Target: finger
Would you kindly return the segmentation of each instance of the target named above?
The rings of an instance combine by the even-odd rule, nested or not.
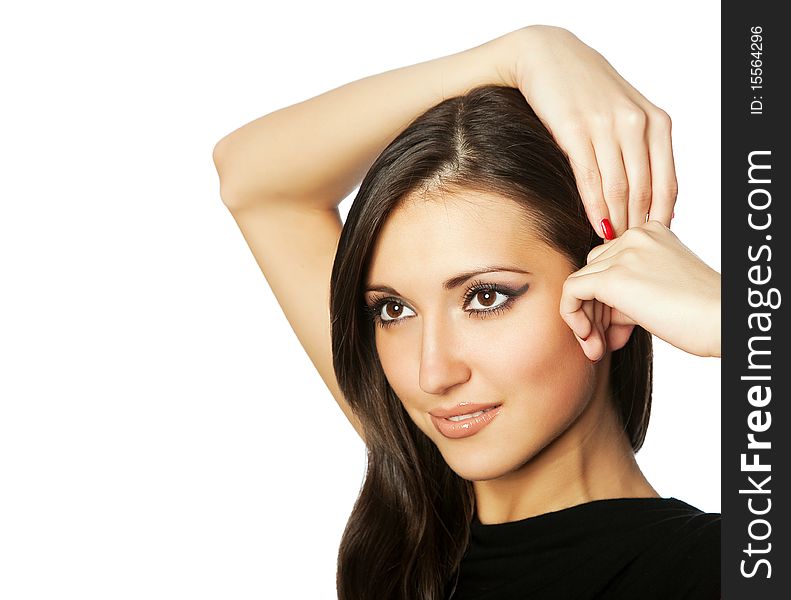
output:
[[[569,277],[564,283],[560,303],[560,312],[561,316],[577,337],[581,340],[585,340],[590,336],[593,329],[593,308],[590,299],[584,299],[576,296],[573,289],[575,286]]]
[[[564,283],[560,301],[560,313],[562,317],[576,334],[585,339],[589,333],[589,328],[581,321],[585,320],[590,326],[590,322],[582,309],[585,301],[590,299],[595,298],[595,284],[590,281],[598,275],[594,274],[593,276],[579,276],[573,275],[567,278]]]
[[[594,323],[600,326],[602,322],[603,312],[603,304],[597,301],[593,301],[594,315]]]
[[[597,260],[590,263],[578,270],[568,276],[567,281],[590,276],[602,273],[607,270],[618,264],[618,256],[617,252],[612,252],[607,256],[603,255]],[[596,299],[601,301],[603,299],[597,296],[594,298],[584,298],[587,299]]]
[[[598,362],[599,358],[597,358],[597,349],[598,343],[594,341],[598,338],[598,334],[590,336],[588,339],[584,340],[575,334],[574,334],[577,341],[586,357],[593,362]]]
[[[652,189],[651,182],[650,162],[645,129],[639,128],[628,132],[622,140],[622,150],[628,181],[629,196],[628,203],[628,224],[629,228],[645,223],[650,210]]]
[[[562,308],[560,312],[563,319],[573,332],[578,339],[583,340],[589,336],[593,325],[583,309],[583,301],[570,296],[565,299],[564,311]]]
[[[592,362],[597,362],[601,360],[606,350],[606,341],[605,332],[602,326],[601,320],[602,316],[602,303],[595,301],[589,301],[590,310],[593,321],[593,325],[591,333],[585,340],[582,340],[581,344],[583,351]]]
[[[615,351],[623,347],[628,340],[634,327],[635,323],[617,310],[607,305],[603,305],[603,311],[602,324],[605,333],[604,335],[606,346],[606,350]]]
[[[669,227],[678,192],[671,137],[671,122],[666,113],[657,108],[654,116],[650,117],[647,136],[650,161],[651,183],[651,202],[649,220],[657,220]]]
[[[621,238],[616,238],[616,239],[605,242],[591,249],[586,258],[586,264],[590,264],[615,252]]]
[[[592,333],[593,335],[595,328],[595,316],[594,301],[590,300],[587,300],[582,302],[582,312],[585,314],[586,318],[590,324],[591,328],[589,335],[582,338],[584,340],[589,338]]]
[[[618,291],[622,286],[613,284],[608,274],[613,263],[602,265],[597,263],[588,266],[568,277],[564,283],[560,301],[560,311],[564,319],[585,307],[587,302],[596,300],[615,308],[611,297],[617,298]],[[586,316],[589,320],[593,321],[593,315]],[[579,316],[570,318],[579,320]]]
[[[627,306],[630,312],[640,311],[640,307],[630,295],[641,274],[628,264],[632,257],[626,257],[621,254],[614,254],[590,264],[568,276],[564,284],[560,302],[562,313],[579,303],[595,301],[607,306],[612,312],[608,315],[610,325],[632,325],[637,323],[631,316],[621,311],[619,307]],[[608,330],[607,325],[603,325],[604,331]]]
[[[602,326],[605,332],[609,329],[611,322],[611,316],[612,310],[610,306],[602,303],[603,308],[602,321]]]
[[[606,337],[606,341],[607,347],[612,351],[620,350],[628,341],[634,328],[634,325],[613,325],[607,330]]]
[[[595,313],[595,326],[600,339],[601,353],[595,360],[599,361],[606,351],[606,329],[604,325],[604,313],[606,305],[598,301],[594,301]]]
[[[556,138],[560,146],[567,152],[585,210],[589,220],[597,233],[602,239],[608,239],[601,223],[605,219],[609,219],[609,211],[602,192],[601,178],[595,152],[589,138],[582,136],[577,130],[570,133],[565,133],[560,129],[556,134]]]
[[[594,141],[594,149],[601,177],[605,200],[609,214],[609,219],[616,237],[624,232],[627,227],[627,205],[629,194],[629,185],[621,151],[614,139],[608,136]]]

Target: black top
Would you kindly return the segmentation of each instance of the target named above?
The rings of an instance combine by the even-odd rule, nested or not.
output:
[[[680,500],[672,498],[630,498],[599,500],[513,522],[483,525],[475,515],[472,523],[470,544],[460,566],[458,582],[452,600],[518,600],[525,599],[580,600],[597,598],[638,599],[684,599],[707,600],[720,598],[720,514],[706,513]]]

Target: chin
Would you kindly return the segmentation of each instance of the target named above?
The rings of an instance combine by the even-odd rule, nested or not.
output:
[[[458,451],[453,454],[442,453],[446,463],[459,477],[469,481],[482,481],[498,479],[511,473],[531,460],[532,456],[524,456],[511,461],[500,452],[487,453],[469,452],[463,454]]]

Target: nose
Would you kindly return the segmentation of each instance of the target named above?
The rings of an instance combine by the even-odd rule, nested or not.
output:
[[[420,387],[424,392],[432,394],[442,394],[452,387],[469,380],[471,373],[468,365],[463,356],[463,347],[458,344],[454,334],[452,324],[440,319],[425,320],[422,335],[419,379]]]

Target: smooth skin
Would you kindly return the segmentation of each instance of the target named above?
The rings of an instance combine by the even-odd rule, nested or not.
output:
[[[542,31],[542,39],[529,46],[530,53],[517,56],[515,74],[517,86],[561,147],[568,154],[589,220],[601,237],[606,238],[600,222],[606,217],[610,220],[616,236],[650,219],[659,221],[669,227],[677,194],[677,185],[671,139],[671,120],[667,114],[647,100],[615,71],[600,54],[563,29],[549,28]]]
[[[466,190],[425,200],[419,193],[409,198],[388,217],[374,247],[364,300],[374,314],[376,350],[387,380],[416,426],[436,445],[450,469],[473,484],[477,514],[482,523],[500,523],[522,519],[598,499],[659,496],[641,472],[611,399],[609,352],[595,364],[586,356],[557,309],[565,281],[576,269],[566,256],[542,240],[536,229],[525,226],[524,208],[514,201],[491,194]],[[501,403],[500,413],[476,435],[449,440],[434,427],[430,411],[453,406],[461,402]],[[446,290],[442,281],[492,265],[500,266],[499,270],[475,274],[456,287]]]
[[[483,83],[518,87],[569,156],[577,176],[586,210],[596,231],[601,231],[600,218],[610,218],[617,234],[644,220],[647,209],[668,227],[676,195],[669,117],[635,91],[601,56],[565,29],[542,25],[527,26],[465,51],[360,79],[259,118],[226,135],[215,145],[213,157],[220,179],[220,196],[235,220],[292,328],[341,409],[364,440],[363,428],[340,392],[332,366],[329,312],[329,277],[342,226],[338,206],[359,184],[377,155],[417,116],[446,98],[460,95]],[[583,300],[594,320],[599,301]]]
[[[631,228],[618,238],[595,248],[589,253],[586,266],[571,275],[565,282],[560,304],[560,314],[575,334],[586,355],[593,361],[599,361],[609,347],[621,347],[637,323],[656,336],[689,353],[705,357],[721,357],[721,323],[720,274],[708,266],[659,221],[651,221]],[[592,316],[590,302],[596,302]]]

